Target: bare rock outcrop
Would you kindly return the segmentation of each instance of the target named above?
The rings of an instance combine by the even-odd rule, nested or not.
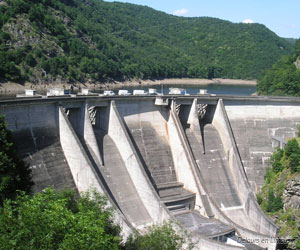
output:
[[[300,209],[300,174],[296,174],[298,175],[294,175],[288,182],[285,187],[284,193],[283,194],[284,210],[285,210],[289,208]]]
[[[296,67],[299,71],[300,69],[300,55],[295,62]]]

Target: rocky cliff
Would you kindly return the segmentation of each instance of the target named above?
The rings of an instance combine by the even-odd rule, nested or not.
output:
[[[298,175],[294,175],[287,183],[284,190],[283,195],[284,210],[286,211],[286,210],[291,208],[294,209],[300,209],[300,174],[296,174]]]
[[[295,249],[300,250],[300,245],[299,241],[300,237],[300,174],[297,173],[289,177],[285,185],[282,197],[283,203],[283,210],[278,214],[274,216],[276,222],[280,227],[280,238],[284,240],[284,241],[288,243],[285,249],[289,249],[293,250]],[[280,182],[277,184],[282,185]]]
[[[290,250],[300,249],[300,172],[300,155],[299,138],[294,138],[296,139],[289,140],[284,150],[278,149],[274,152],[271,158],[272,167],[267,170],[265,177],[265,184],[263,187],[261,192],[257,194],[257,198],[258,202],[262,208],[275,222],[280,228],[278,236],[282,241],[283,245],[279,245],[279,249],[292,249]]]
[[[300,70],[300,55],[295,62],[296,68]]]

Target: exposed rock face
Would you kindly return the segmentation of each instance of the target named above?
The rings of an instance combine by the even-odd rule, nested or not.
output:
[[[300,209],[300,174],[293,176],[288,182],[286,185],[283,195],[284,209],[285,210],[289,208]]]
[[[278,224],[283,232],[280,238],[286,240],[291,240],[285,249],[289,249],[294,250],[299,249],[297,243],[298,239],[300,239],[300,218],[299,214],[300,208],[300,172],[292,176],[287,182],[282,196],[284,205],[282,214],[288,213],[290,217],[290,220],[295,222],[296,224],[295,226],[291,226],[291,223],[285,220],[285,219],[281,221],[277,221]],[[286,225],[289,224],[289,226]]]
[[[299,56],[296,61],[295,64],[297,69],[300,70],[300,56]]]
[[[27,43],[31,45],[33,45],[40,42],[40,35],[37,34],[34,30],[34,29],[28,19],[25,18],[25,15],[19,15],[12,21],[4,25],[3,30],[9,33],[11,38],[11,42],[10,46],[18,47],[23,46]]]

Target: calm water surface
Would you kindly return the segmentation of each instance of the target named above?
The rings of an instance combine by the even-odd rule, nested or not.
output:
[[[200,85],[190,85],[186,84],[188,85],[161,85],[145,86],[125,87],[121,89],[126,89],[130,91],[132,93],[134,89],[139,89],[144,90],[148,92],[148,88],[153,88],[157,89],[157,92],[167,94],[169,93],[169,88],[182,88],[187,90],[187,93],[192,95],[195,94],[199,93],[200,88],[201,89],[206,89],[210,94],[225,95],[251,95],[256,92],[256,87],[253,85],[222,85],[218,84]]]
[[[134,89],[145,90],[147,93],[149,88],[153,88],[157,89],[157,92],[167,94],[169,93],[169,88],[182,88],[187,90],[187,93],[192,95],[199,93],[199,89],[206,89],[210,94],[225,95],[251,95],[256,92],[256,87],[253,85],[223,85],[219,84],[199,85],[189,85],[187,84],[179,85],[159,85],[145,86],[123,87],[119,89],[127,89],[132,93]],[[0,93],[0,99],[3,100],[8,99],[12,99],[16,97],[16,94],[8,93]],[[103,90],[92,90],[92,92],[103,93]],[[46,94],[46,91],[42,92],[36,92],[39,94]],[[113,90],[116,94],[118,91],[118,89]]]

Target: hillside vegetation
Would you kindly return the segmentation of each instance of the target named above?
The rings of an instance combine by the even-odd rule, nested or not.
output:
[[[114,221],[113,210],[107,204],[107,199],[94,191],[82,193],[80,197],[73,191],[69,190],[58,192],[49,187],[42,192],[32,196],[19,192],[18,196],[13,200],[5,200],[3,206],[0,206],[0,235],[1,249],[27,249],[48,250],[59,249],[78,250],[76,249],[87,250],[93,249],[100,250],[128,250],[145,249],[154,250],[158,249],[165,250],[180,250],[184,249],[188,250],[193,249],[194,244],[191,241],[190,237],[183,231],[175,231],[175,224],[170,222],[147,228],[143,234],[136,232],[132,233],[126,240],[122,241],[121,228]]]
[[[264,211],[272,217],[280,228],[279,237],[283,240],[285,240],[286,246],[278,249],[300,249],[300,188],[299,190],[300,182],[300,150],[298,142],[300,138],[289,140],[284,150],[278,148],[272,155],[271,160],[272,167],[267,170],[265,177],[265,184],[260,193],[257,194],[257,200]]]
[[[257,89],[259,94],[266,95],[292,96],[300,96],[300,40],[297,40],[295,44],[295,51],[294,55],[285,56],[277,62],[268,70],[261,77],[258,82]]]
[[[264,69],[268,68],[283,55],[291,53],[293,45],[288,41],[279,37],[264,26],[259,24],[237,24],[209,17],[193,18],[178,17],[154,10],[148,7],[121,3],[110,3],[102,1],[89,0],[7,0],[0,2],[0,81],[22,82],[26,80],[35,83],[41,82],[64,81],[70,82],[79,81],[83,82],[90,81],[95,82],[115,79],[122,80],[135,78],[144,79],[180,77],[201,78],[216,78],[214,77],[253,79],[258,77]]]

